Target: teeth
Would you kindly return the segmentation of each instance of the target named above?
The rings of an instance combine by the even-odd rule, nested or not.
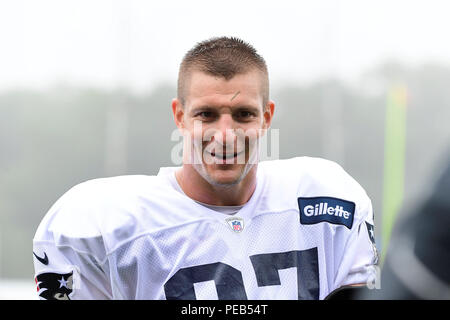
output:
[[[238,154],[232,154],[224,155],[212,153],[210,154],[214,157],[221,158],[232,158],[236,156]]]
[[[228,158],[232,158],[238,155],[236,154],[238,153],[224,155],[222,154],[217,154],[212,152],[211,155],[214,157],[225,159]]]

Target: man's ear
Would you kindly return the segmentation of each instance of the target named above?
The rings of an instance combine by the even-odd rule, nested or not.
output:
[[[184,110],[183,106],[178,98],[174,98],[173,100],[172,98],[172,110],[174,118],[175,123],[178,128],[181,132],[183,132],[184,126]]]
[[[271,100],[269,100],[266,105],[264,110],[263,117],[264,118],[263,121],[264,121],[263,125],[263,129],[269,130],[267,129],[269,129],[273,118],[275,106],[275,103]]]

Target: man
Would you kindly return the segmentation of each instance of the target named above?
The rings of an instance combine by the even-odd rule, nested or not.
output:
[[[74,187],[59,199],[46,215],[36,233],[34,240],[36,279],[39,297],[47,299],[324,299],[333,291],[344,286],[366,284],[378,257],[372,243],[373,219],[371,201],[359,184],[334,162],[306,157],[258,163],[258,143],[273,119],[275,103],[269,99],[269,84],[266,64],[253,47],[239,39],[223,37],[200,42],[185,55],[180,67],[177,97],[171,102],[175,123],[184,136],[183,165],[179,168],[162,168],[157,176],[126,176],[92,180]]]

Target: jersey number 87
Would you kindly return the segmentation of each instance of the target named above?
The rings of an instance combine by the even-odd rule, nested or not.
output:
[[[278,270],[296,267],[297,271],[298,297],[299,300],[314,299],[319,299],[319,282],[318,259],[317,247],[305,250],[297,250],[285,252],[253,255],[249,257],[253,266],[257,281],[258,287],[281,285],[280,278]],[[241,272],[230,265],[220,262],[213,263],[179,269],[164,285],[165,294],[167,300],[196,300],[194,283],[214,280],[219,300],[247,300],[247,295],[245,289]]]

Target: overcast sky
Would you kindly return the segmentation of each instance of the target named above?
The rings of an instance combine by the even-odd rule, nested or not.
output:
[[[389,58],[395,58],[413,66],[429,60],[450,65],[450,42],[447,37],[450,30],[450,0],[372,0],[305,0],[288,1],[284,0],[258,1],[232,0],[216,1],[208,0],[170,1],[156,1],[82,0],[0,0],[0,92],[15,87],[45,88],[60,82],[77,85],[113,88],[121,84],[138,91],[146,91],[163,81],[175,83],[179,64],[184,53],[197,42],[213,36],[227,35],[240,37],[252,44],[267,61],[272,85],[285,79],[298,82],[307,82],[331,75],[345,79],[354,79],[362,72]]]

